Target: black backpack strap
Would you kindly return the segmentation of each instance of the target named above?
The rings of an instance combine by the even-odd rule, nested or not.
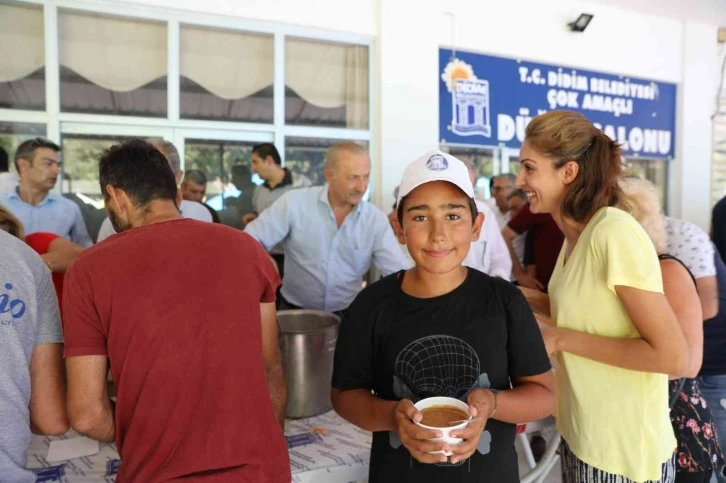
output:
[[[677,262],[683,266],[686,270],[691,278],[694,284],[697,288],[697,286],[695,278],[690,270],[681,260],[676,257],[669,254],[660,254],[662,255],[658,255],[658,259],[661,260],[673,260]]]
[[[690,270],[681,260],[676,257],[669,254],[662,254],[658,256],[659,260],[673,260],[681,264],[687,271],[697,289],[697,286],[695,278]],[[684,387],[687,378],[680,378],[679,383],[677,389],[674,393],[669,400],[669,407],[672,408],[677,400]]]

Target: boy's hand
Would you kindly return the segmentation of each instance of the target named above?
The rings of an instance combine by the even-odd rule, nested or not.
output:
[[[464,440],[459,445],[451,446],[451,463],[456,463],[467,459],[477,450],[478,444],[487,422],[488,418],[494,409],[494,395],[490,390],[478,388],[471,391],[468,397],[467,401],[469,405],[469,413],[473,418],[480,417],[481,420],[470,423],[463,429],[452,431],[451,437],[460,438]]]
[[[452,451],[446,443],[429,441],[427,440],[443,436],[440,431],[430,430],[417,426],[413,421],[421,422],[422,417],[421,413],[416,409],[411,401],[407,399],[403,399],[394,406],[393,412],[395,428],[401,442],[415,459],[422,463],[430,464],[448,461],[444,454],[429,454],[429,452],[442,451]]]

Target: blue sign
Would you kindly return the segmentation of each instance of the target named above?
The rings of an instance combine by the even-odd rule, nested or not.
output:
[[[551,110],[570,110],[583,114],[607,135],[620,143],[625,155],[656,159],[673,159],[675,150],[676,85],[629,77],[607,74],[478,54],[457,51],[455,57],[450,49],[440,49],[440,66],[439,93],[440,139],[441,143],[520,148],[523,141],[526,126],[533,117]]]

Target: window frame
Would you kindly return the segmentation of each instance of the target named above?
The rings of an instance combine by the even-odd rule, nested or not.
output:
[[[3,2],[36,5],[43,7],[46,86],[46,111],[35,111],[16,109],[0,109],[0,119],[4,121],[46,124],[47,138],[60,143],[63,123],[96,124],[101,131],[105,125],[112,130],[119,126],[132,126],[138,128],[181,130],[272,133],[272,140],[284,158],[285,136],[366,141],[373,159],[378,151],[377,141],[373,135],[377,127],[374,100],[378,95],[374,74],[375,67],[374,37],[215,14],[192,12],[150,6],[126,4],[102,4],[89,0],[6,0]],[[94,14],[165,23],[167,28],[167,118],[60,112],[58,9]],[[274,39],[274,106],[273,123],[254,123],[230,121],[216,121],[180,119],[180,25],[186,25],[272,35]],[[359,129],[285,125],[285,41],[287,37],[360,45],[368,47],[368,97],[368,129]],[[376,175],[380,168],[373,162],[373,179],[378,179]],[[179,148],[184,168],[184,151],[181,145]],[[60,191],[61,183],[57,183],[55,190]]]

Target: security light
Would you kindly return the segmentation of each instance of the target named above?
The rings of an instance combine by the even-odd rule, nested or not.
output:
[[[595,15],[583,13],[578,17],[576,21],[568,24],[571,30],[575,32],[584,32],[594,16]]]

